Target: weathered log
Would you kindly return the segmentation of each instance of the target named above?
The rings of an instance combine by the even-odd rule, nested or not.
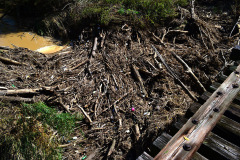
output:
[[[42,91],[50,91],[54,88],[50,87],[41,87],[43,88],[31,89],[25,89],[9,90],[0,90],[0,96],[3,95],[7,96],[11,95],[15,95],[28,94],[38,94]]]
[[[3,100],[15,102],[33,102],[35,101],[31,98],[25,98],[19,97],[5,96],[0,96],[0,99]]]
[[[240,64],[237,68],[236,72],[232,73],[212,95],[187,122],[168,143],[155,158],[155,160],[166,159],[164,160],[182,159],[189,160],[198,149],[206,137],[220,119],[223,113],[224,113],[238,93],[240,89],[239,87],[240,83],[240,79],[238,74],[235,74],[240,72]],[[183,137],[188,137],[188,140],[187,140]]]
[[[172,137],[172,136],[164,132],[164,133],[161,134],[153,143],[153,145],[157,147],[157,148],[161,150],[162,149],[163,149],[165,145],[169,142]],[[207,158],[206,158],[202,155],[200,153],[196,152],[193,156],[191,160],[207,160]]]

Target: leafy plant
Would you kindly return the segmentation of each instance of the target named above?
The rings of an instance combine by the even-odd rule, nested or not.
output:
[[[77,120],[82,120],[82,117],[77,117],[76,115],[72,115],[68,113],[58,113],[56,109],[49,107],[42,102],[37,102],[39,103],[29,104],[24,103],[23,106],[22,114],[25,116],[29,116],[37,118],[35,119],[44,123],[45,123],[50,126],[61,134],[67,136],[72,133],[72,130],[73,132]]]
[[[21,107],[14,106],[11,104],[7,104],[1,103],[0,105],[2,109],[0,115],[0,154],[3,159],[62,159],[61,151],[58,147],[59,143],[60,143],[58,135],[62,135],[66,136],[70,135],[76,125],[75,121],[83,119],[81,115],[71,115],[68,113],[60,113],[55,109],[47,106],[41,102],[31,104],[22,104]]]

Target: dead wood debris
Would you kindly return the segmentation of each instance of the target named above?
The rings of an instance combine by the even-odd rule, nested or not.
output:
[[[161,55],[153,45],[152,46],[153,48],[159,58],[164,65],[167,69],[170,74],[176,79],[183,88],[194,101],[197,101],[197,99],[189,90],[178,77],[172,70],[165,61]]]
[[[200,86],[204,93],[206,90],[205,88],[193,72],[192,70],[186,63],[183,59],[173,52],[172,53],[177,60],[183,65],[186,70],[186,73],[190,74],[190,75],[196,83]]]
[[[64,156],[68,159],[79,159],[79,155],[76,151],[92,156],[96,159],[101,159],[108,155],[109,160],[118,157],[125,157],[132,148],[138,146],[145,146],[147,141],[153,140],[154,136],[150,138],[146,138],[153,133],[156,135],[166,124],[171,122],[177,114],[183,114],[190,104],[202,90],[191,87],[192,83],[192,78],[185,73],[187,67],[181,61],[176,60],[171,53],[174,51],[189,67],[199,79],[202,85],[207,85],[214,77],[217,73],[218,68],[222,67],[224,62],[218,58],[217,48],[229,48],[224,44],[219,45],[215,38],[221,36],[219,32],[215,32],[212,28],[208,26],[209,21],[204,22],[200,20],[195,21],[199,27],[193,29],[198,31],[196,35],[192,36],[191,27],[188,31],[181,28],[162,28],[161,32],[155,31],[135,31],[138,34],[134,34],[135,29],[126,24],[121,28],[104,31],[99,35],[102,37],[99,47],[98,54],[96,54],[98,40],[95,36],[93,41],[83,37],[80,44],[75,46],[71,51],[46,56],[36,52],[32,52],[20,48],[10,49],[6,49],[1,56],[8,57],[29,65],[11,65],[0,62],[0,96],[1,101],[8,98],[22,101],[27,100],[42,101],[57,108],[62,112],[77,113],[83,115],[86,120],[78,122],[79,126],[73,134],[73,136],[82,137],[78,138],[85,141],[84,145],[79,146],[75,143],[63,144],[61,147],[67,148],[68,152],[64,152]],[[160,61],[162,56],[154,56],[156,51],[151,45],[153,42],[157,50],[164,55],[164,61]],[[92,35],[92,29],[86,29],[83,36],[86,34]],[[182,24],[187,16],[182,13],[181,20]],[[212,44],[216,51],[205,50],[207,48],[212,48]],[[136,148],[136,156],[142,151]],[[166,67],[166,63],[169,69],[174,72],[172,75]],[[188,12],[184,9],[181,9],[182,12]],[[182,89],[183,85],[186,92]],[[197,10],[194,6],[194,12]],[[44,90],[43,86],[47,86]]]

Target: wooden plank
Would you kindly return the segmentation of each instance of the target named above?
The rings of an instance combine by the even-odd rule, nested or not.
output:
[[[219,136],[226,137],[227,140],[237,145],[238,143],[240,146],[240,124],[237,122],[223,115],[220,120],[217,124],[215,128],[214,129],[214,133],[218,132],[217,133]],[[195,103],[195,105],[191,105],[191,106],[188,110],[186,116],[191,117],[198,109],[200,105],[199,103]],[[240,113],[238,113],[239,115],[237,116],[240,116]],[[226,113],[225,111],[224,115]]]
[[[240,136],[240,124],[228,118],[229,117],[222,116],[222,117],[218,123],[217,122],[217,127],[218,127],[227,131],[228,132],[230,132],[238,136]]]
[[[209,89],[213,92],[218,88],[221,84],[217,82],[214,82],[210,87]],[[240,104],[240,93],[238,93],[234,100],[235,103]]]
[[[240,148],[237,146],[231,143],[215,134],[211,132],[209,134],[203,142],[203,145],[210,148],[227,159],[231,159],[229,160],[236,159],[240,159]],[[184,124],[187,120],[188,119],[182,118],[181,120],[176,122],[174,125],[177,129],[181,129]]]
[[[224,75],[221,75],[218,80],[222,83],[223,82],[227,79],[228,76]]]
[[[163,159],[168,160],[179,159],[183,159],[187,160],[191,158],[195,152],[196,152],[207,135],[213,128],[220,119],[222,115],[226,110],[236,96],[239,91],[240,80],[239,75],[235,73],[231,73],[231,74],[224,82],[200,108],[175,135],[168,143],[159,153],[154,159],[157,160],[161,160]],[[236,70],[240,73],[240,64]],[[188,141],[183,137],[188,137],[189,139]],[[193,123],[195,119],[197,123]]]
[[[136,160],[153,160],[153,157],[152,157],[148,154],[145,152],[143,152],[143,154],[139,156]]]
[[[153,143],[153,145],[160,149],[160,151],[163,147],[164,149],[164,147],[169,141],[172,137],[172,136],[166,133],[162,133],[162,135],[157,138]]]
[[[162,135],[158,137],[153,143],[153,145],[160,149],[160,150],[169,142],[172,137],[172,136],[164,132],[165,133],[160,134]],[[191,159],[192,160],[209,160],[203,156],[197,152],[196,152]]]
[[[240,148],[233,144],[227,141],[222,138],[211,132],[204,141],[203,144],[207,146],[213,150],[217,152],[223,156],[227,159],[232,160],[239,160],[240,158]]]
[[[230,105],[227,110],[227,111],[223,114],[227,116],[227,115],[237,122],[240,122],[240,105],[234,103],[234,100]],[[199,101],[201,103],[205,102],[205,101],[213,94],[209,92],[205,92],[200,96]],[[192,113],[195,113],[196,111],[196,109],[194,108],[189,107],[192,109],[194,109],[195,112]]]

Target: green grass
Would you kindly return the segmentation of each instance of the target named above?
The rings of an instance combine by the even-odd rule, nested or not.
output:
[[[82,119],[81,115],[79,118],[77,115],[72,115],[69,113],[58,113],[56,109],[46,106],[44,103],[40,102],[33,104],[23,104],[23,108],[22,113],[24,116],[29,116],[37,118],[35,119],[42,122],[50,126],[54,129],[58,131],[59,134],[67,136],[72,133],[75,127],[76,123],[76,121],[78,121],[82,120]]]
[[[61,142],[60,140],[62,136],[68,138],[69,136],[74,130],[77,121],[82,120],[82,115],[72,115],[68,113],[62,113],[51,107],[46,106],[43,102],[39,102],[32,104],[21,104],[21,106],[16,106],[11,104],[1,103],[0,105],[1,109],[0,118],[0,153],[3,158],[8,159],[62,159],[61,150],[57,147]]]

